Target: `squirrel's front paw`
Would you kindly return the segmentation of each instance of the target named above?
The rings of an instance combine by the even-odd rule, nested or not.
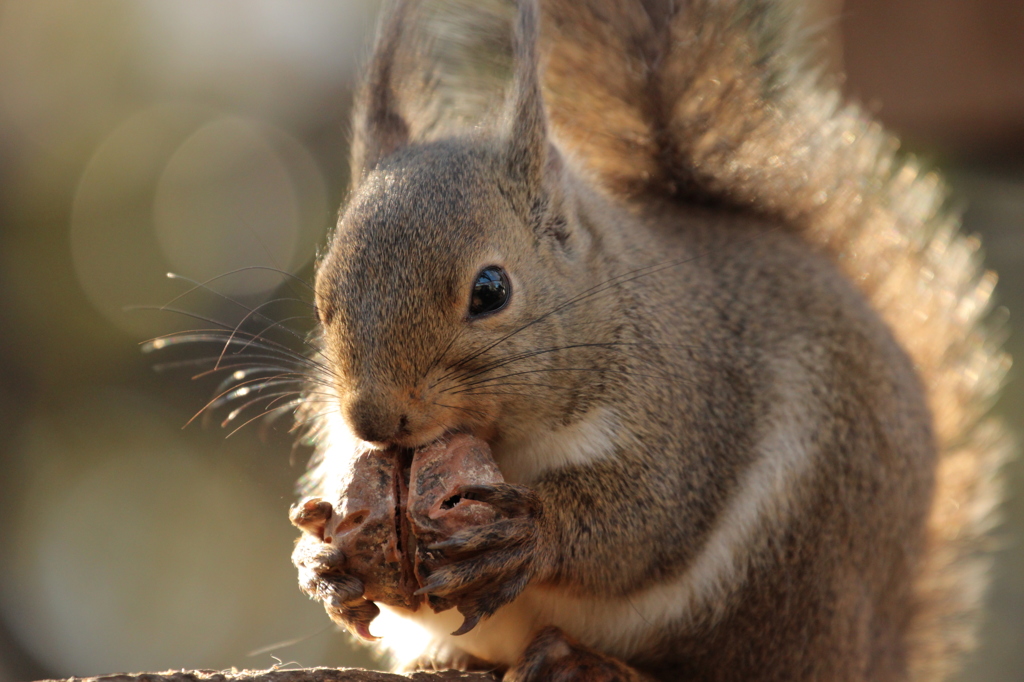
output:
[[[543,513],[541,501],[533,491],[526,487],[502,483],[489,485],[468,485],[460,487],[456,494],[464,499],[483,503],[491,507],[498,520],[460,529],[450,536],[419,547],[417,564],[423,575],[423,586],[417,593],[428,595],[431,605],[438,609],[455,606],[466,619],[454,635],[467,633],[482,619],[517,597],[537,572],[538,556],[539,521]]]
[[[379,608],[372,602],[364,598],[364,583],[345,571],[345,554],[337,547],[324,542],[324,527],[334,513],[330,505],[316,498],[311,498],[294,506],[291,511],[291,522],[304,531],[292,553],[292,561],[298,570],[300,589],[310,597],[324,604],[325,609],[331,619],[363,639],[374,639],[369,630],[369,623],[379,614]]]

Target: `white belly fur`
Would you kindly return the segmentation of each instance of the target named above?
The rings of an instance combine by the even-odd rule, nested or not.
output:
[[[446,659],[446,652],[458,650],[490,662],[511,665],[519,658],[537,630],[553,624],[585,644],[619,657],[628,658],[649,641],[653,630],[662,627],[666,620],[675,620],[691,601],[693,591],[685,577],[624,598],[570,596],[551,587],[529,586],[520,597],[477,625],[471,632],[456,638],[449,635],[462,624],[462,616],[455,609],[435,614],[427,606],[413,612],[385,607],[371,626],[373,633],[382,637],[382,645],[389,650],[399,663],[406,664],[424,655]]]

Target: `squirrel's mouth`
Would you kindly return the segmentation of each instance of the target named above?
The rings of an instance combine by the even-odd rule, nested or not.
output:
[[[492,446],[496,432],[494,428],[489,426],[481,427],[462,425],[446,428],[440,425],[434,428],[426,429],[415,432],[399,432],[392,438],[386,441],[366,441],[373,450],[384,450],[394,447],[405,449],[414,450],[439,442],[448,442],[454,437],[462,434],[472,436]]]
[[[441,424],[425,424],[421,429],[410,426],[408,419],[403,416],[397,430],[384,440],[374,440],[360,439],[374,450],[386,450],[390,448],[415,449],[428,445],[455,431]]]

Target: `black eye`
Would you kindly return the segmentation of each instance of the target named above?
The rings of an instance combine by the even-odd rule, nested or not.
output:
[[[498,266],[489,266],[478,273],[472,292],[469,309],[469,317],[475,317],[500,310],[506,305],[512,289],[506,272]]]

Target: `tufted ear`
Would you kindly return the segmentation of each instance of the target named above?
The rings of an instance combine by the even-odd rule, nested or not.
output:
[[[382,159],[407,145],[410,137],[410,127],[400,111],[396,85],[396,72],[404,29],[414,0],[392,0],[385,9],[374,47],[373,54],[358,94],[354,109],[354,137],[352,145],[351,165],[352,177],[355,182],[379,163]]]
[[[523,195],[528,204],[522,207],[527,214],[534,213],[545,200],[545,178],[549,167],[557,164],[557,153],[548,141],[546,116],[540,81],[538,57],[539,11],[535,0],[520,0],[513,42],[515,66],[512,89],[507,103],[509,122],[506,155],[508,172],[513,182],[525,191]]]

